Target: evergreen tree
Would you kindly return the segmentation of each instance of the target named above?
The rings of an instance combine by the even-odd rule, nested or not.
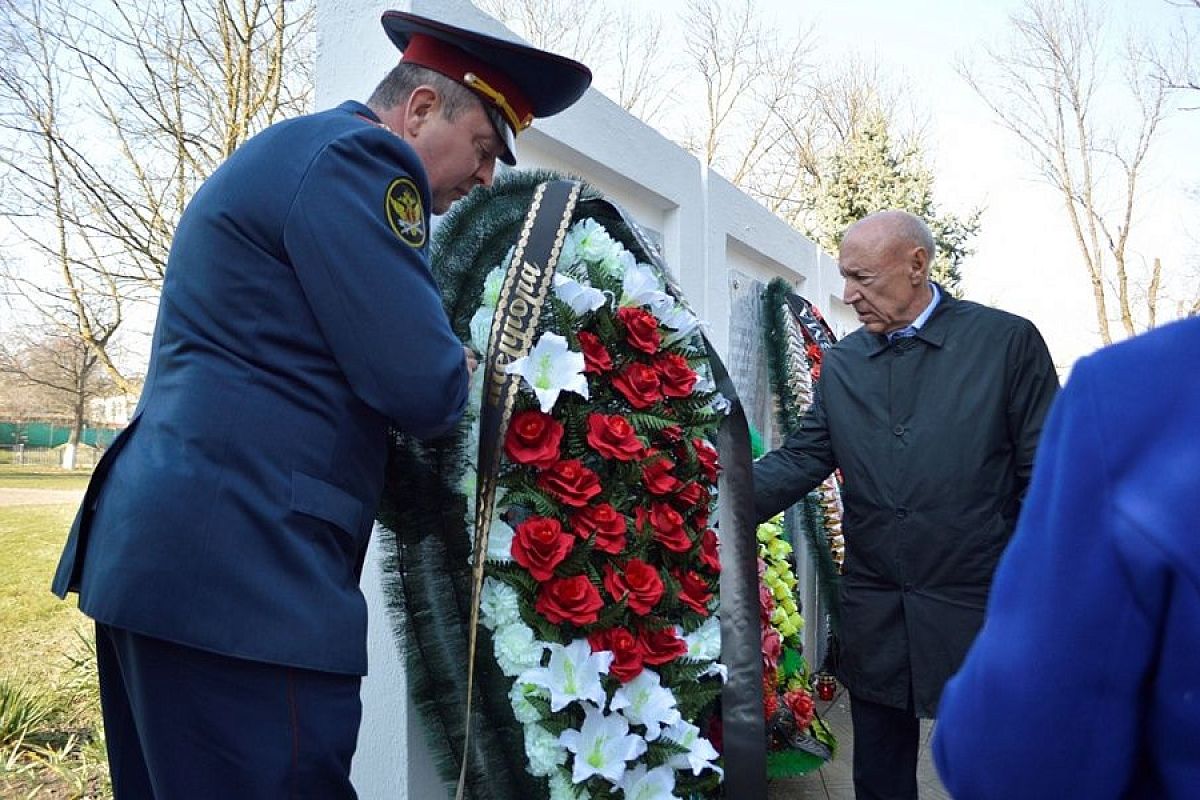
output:
[[[915,214],[929,224],[938,252],[931,269],[931,278],[956,295],[961,293],[961,263],[973,252],[968,241],[979,231],[981,210],[976,209],[964,218],[951,213],[939,214],[933,198],[934,176],[924,161],[922,149],[917,141],[897,141],[892,137],[886,115],[873,111],[845,141],[829,160],[809,201],[811,221],[807,234],[828,252],[836,254],[843,233],[850,224],[874,212],[889,209],[903,209]]]

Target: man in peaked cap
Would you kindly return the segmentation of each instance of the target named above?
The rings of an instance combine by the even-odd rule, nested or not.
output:
[[[353,798],[349,772],[360,720],[359,683],[366,670],[366,608],[358,582],[382,485],[389,425],[422,439],[440,435],[461,419],[474,360],[452,333],[427,263],[429,217],[492,178],[496,158],[515,163],[514,140],[536,118],[561,111],[578,99],[591,81],[588,68],[566,58],[405,13],[387,12],[382,23],[404,56],[364,104],[355,103],[274,125],[246,142],[199,189],[179,222],[169,259],[144,391],[133,419],[96,468],[52,583],[57,595],[78,591],[80,608],[94,619],[102,703],[115,796],[129,798]]]

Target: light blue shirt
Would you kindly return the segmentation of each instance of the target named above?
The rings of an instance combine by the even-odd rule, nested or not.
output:
[[[914,336],[926,323],[940,301],[940,291],[937,285],[931,282],[929,283],[932,293],[932,298],[930,302],[916,319],[908,326],[886,334],[887,339],[890,343],[896,339]]]

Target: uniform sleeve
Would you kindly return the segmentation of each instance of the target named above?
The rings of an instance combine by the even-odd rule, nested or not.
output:
[[[800,428],[787,439],[781,447],[765,455],[754,464],[754,476],[756,520],[761,523],[797,502],[823,481],[833,471],[835,465],[819,381],[814,391],[814,402],[801,421]]]
[[[1050,354],[1040,334],[1031,322],[1024,322],[1009,354],[1009,392],[1007,409],[1009,434],[1014,445],[1016,473],[1019,495],[1024,496],[1032,473],[1035,455],[1042,432],[1045,419],[1059,388],[1058,377]]]
[[[1137,525],[1114,509],[1114,465],[1106,464],[1107,440],[1122,423],[1097,414],[1097,396],[1082,363],[1050,416],[1030,491],[1016,533],[997,570],[983,627],[961,670],[947,685],[940,704],[934,742],[934,759],[951,796],[979,800],[1040,797],[1101,799],[1123,797],[1136,761],[1146,678],[1152,668],[1159,620],[1170,582],[1161,552]]]
[[[423,249],[404,242],[389,221],[386,204],[389,187],[396,178],[405,178],[417,166],[405,163],[406,155],[388,131],[366,127],[332,141],[312,162],[295,198],[284,229],[284,244],[323,334],[354,392],[368,405],[392,419],[400,429],[423,439],[441,434],[459,420],[465,406],[468,380],[462,344],[453,335]]]

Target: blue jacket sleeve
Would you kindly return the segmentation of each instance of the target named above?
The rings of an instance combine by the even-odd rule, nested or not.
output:
[[[399,428],[422,439],[442,434],[461,418],[467,395],[467,373],[462,345],[452,333],[423,249],[409,245],[393,230],[385,212],[386,195],[393,180],[421,170],[413,152],[386,130],[365,126],[331,141],[312,161],[291,207],[284,230],[284,243],[304,292],[338,364],[354,391],[365,403],[393,420]]]
[[[997,570],[984,625],[963,666],[943,692],[934,742],[934,760],[952,797],[968,800],[1024,798],[1086,798],[1093,800],[1123,797],[1136,762],[1145,678],[1154,658],[1157,621],[1166,602],[1167,561],[1150,536],[1113,502],[1115,484],[1123,470],[1105,460],[1118,451],[1107,437],[1118,436],[1121,421],[1104,418],[1085,360],[1054,405],[1040,447],[1030,489],[1016,533]]]

